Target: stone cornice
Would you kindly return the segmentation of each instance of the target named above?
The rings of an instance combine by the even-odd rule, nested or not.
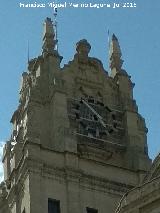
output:
[[[41,161],[37,161],[36,159],[29,158],[25,158],[23,163],[17,171],[17,177],[15,183],[15,185],[12,185],[11,189],[8,196],[10,197],[16,187],[17,191],[22,190],[22,186],[25,179],[27,175],[32,174],[37,174],[44,178],[52,179],[53,180],[66,183],[66,181],[77,183],[83,188],[84,187],[93,190],[101,191],[121,196],[133,187],[133,186],[120,183],[101,177],[95,176],[85,173],[81,170],[77,170],[66,166],[59,168],[61,167],[56,167],[49,165],[48,165]],[[20,187],[17,186],[19,185]]]
[[[128,190],[132,188],[133,188],[133,186],[109,180],[105,178],[90,175],[81,170],[77,170],[69,167],[65,167],[61,168],[52,166],[45,164],[42,163],[44,162],[37,161],[34,159],[28,159],[29,170],[31,173],[35,173],[41,175],[41,176],[49,179],[53,179],[62,182],[70,181],[73,182],[77,182],[79,183],[81,187],[86,187],[90,189],[96,188],[97,190],[119,195],[121,196]],[[38,167],[36,166],[39,165]]]

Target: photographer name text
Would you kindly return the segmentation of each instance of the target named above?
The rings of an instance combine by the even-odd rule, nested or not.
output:
[[[121,8],[136,8],[137,6],[138,5],[134,2],[115,3],[66,3],[68,2],[60,3],[56,3],[52,2],[46,3],[26,3],[28,4],[20,2],[19,5],[20,8],[44,8],[48,7],[56,9],[58,8],[62,8],[61,9],[70,7],[71,8],[94,8],[98,9],[103,8],[114,8],[112,9]]]

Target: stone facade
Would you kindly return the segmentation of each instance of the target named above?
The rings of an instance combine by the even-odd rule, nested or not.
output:
[[[116,211],[116,213],[159,213],[160,211],[160,155],[158,155],[154,161],[151,168],[141,184],[133,189],[129,191],[124,195],[120,201]]]
[[[40,56],[29,61],[28,66],[28,70],[22,74],[20,93],[19,105],[17,109],[14,113],[11,120],[13,128],[10,140],[6,144],[4,148],[3,162],[4,166],[4,181],[1,185],[0,204],[0,212],[7,213],[50,213],[54,207],[53,213],[97,213],[111,213],[115,212],[118,203],[124,194],[142,182],[150,168],[151,162],[148,156],[146,135],[147,131],[144,119],[138,112],[138,108],[136,102],[133,98],[133,89],[134,85],[126,71],[122,69],[123,60],[121,58],[121,52],[118,40],[114,34],[112,38],[110,52],[110,61],[111,75],[104,69],[100,60],[89,56],[91,46],[86,39],[80,40],[76,45],[76,52],[72,60],[61,69],[60,65],[62,58],[56,49],[56,42],[53,24],[51,19],[47,18],[44,24],[44,28],[42,52]]]

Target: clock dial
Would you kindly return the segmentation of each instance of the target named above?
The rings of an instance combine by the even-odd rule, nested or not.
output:
[[[102,102],[98,101],[97,101],[92,97],[88,97],[90,98],[80,98],[82,99],[72,101],[72,106],[71,108],[72,114],[77,123],[77,133],[87,136],[96,138],[101,139],[108,139],[109,137],[113,137],[120,132],[121,121],[118,120],[117,112],[116,112],[112,110],[107,106],[105,106]]]

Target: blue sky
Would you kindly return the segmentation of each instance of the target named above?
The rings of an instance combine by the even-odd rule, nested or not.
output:
[[[159,92],[160,90],[160,41],[160,0],[149,0],[138,0],[132,1],[128,0],[127,2],[137,4],[137,8],[103,8],[99,9],[87,8],[73,8],[69,7],[58,10],[58,24],[59,52],[64,58],[62,62],[63,64],[72,59],[75,52],[75,45],[78,40],[85,38],[89,41],[92,47],[90,55],[99,58],[103,63],[105,68],[108,69],[108,53],[107,32],[109,28],[110,33],[115,33],[119,39],[122,51],[124,62],[124,67],[128,73],[132,76],[132,80],[135,84],[134,92],[134,96],[139,107],[139,112],[145,117],[147,126],[149,130],[148,135],[149,156],[153,159],[160,150],[160,112],[159,114],[160,104]],[[0,113],[0,141],[2,142],[8,139],[11,131],[11,126],[9,122],[12,114],[18,105],[18,95],[21,73],[27,69],[27,52],[28,40],[30,45],[30,58],[38,56],[41,52],[42,30],[42,25],[44,20],[47,16],[53,18],[53,9],[48,7],[44,8],[20,8],[18,3],[35,3],[35,1],[29,0],[15,0],[11,1],[7,0],[1,0],[0,9],[0,28],[1,26],[0,41],[1,71],[0,98],[1,98]],[[70,1],[66,0],[67,3],[109,3],[113,6],[113,3],[123,3],[127,1],[121,0],[72,0]],[[49,3],[54,1],[41,0],[37,0],[36,3]],[[0,145],[0,150],[2,150],[2,145]],[[64,0],[58,2],[64,3]]]

